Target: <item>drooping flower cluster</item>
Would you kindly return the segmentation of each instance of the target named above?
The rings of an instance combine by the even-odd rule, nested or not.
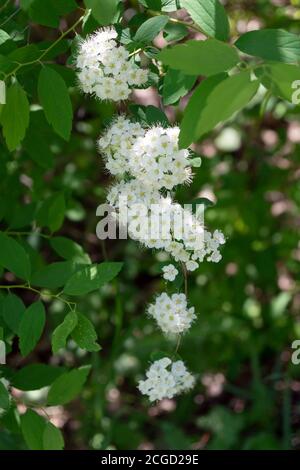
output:
[[[205,258],[212,263],[221,261],[220,245],[225,243],[225,236],[218,229],[212,234],[205,229],[202,222],[193,214],[189,208],[185,208],[173,201],[170,195],[164,196],[160,192],[136,179],[132,179],[128,181],[123,180],[112,187],[108,193],[107,200],[116,211],[118,222],[122,223],[121,218],[126,211],[126,222],[129,236],[138,241],[146,247],[165,251],[177,262],[184,263],[188,271],[194,271]]]
[[[106,167],[112,174],[124,179],[111,188],[107,198],[109,202],[120,214],[121,210],[120,200],[122,200],[122,209],[126,208],[128,216],[128,232],[131,237],[139,241],[148,248],[162,249],[168,253],[178,262],[185,263],[187,270],[192,271],[198,268],[199,263],[205,259],[212,262],[218,262],[221,258],[219,247],[226,242],[221,231],[216,231],[212,234],[203,228],[203,223],[197,219],[190,209],[185,208],[174,202],[169,194],[166,196],[161,193],[161,189],[171,190],[177,185],[191,180],[191,169],[189,165],[189,153],[188,149],[178,150],[178,128],[171,127],[166,129],[159,126],[149,129],[144,128],[140,123],[133,122],[121,115],[109,126],[98,142],[100,153],[104,156]]]
[[[188,371],[182,361],[173,362],[167,356],[165,358],[155,361],[146,373],[146,380],[140,381],[138,387],[141,393],[148,396],[151,402],[165,398],[169,398],[170,399],[179,394],[193,388],[195,381],[194,377]]]
[[[188,308],[187,301],[185,294],[174,294],[170,297],[167,293],[163,293],[157,297],[155,303],[150,305],[148,308],[148,314],[154,318],[164,334],[179,334],[183,333],[189,329],[193,321],[196,317],[194,307]]]
[[[98,141],[98,148],[105,161],[106,169],[120,180],[108,191],[107,200],[115,210],[115,216],[120,226],[126,228],[130,237],[138,241],[146,247],[162,250],[184,265],[184,272],[196,270],[204,259],[215,263],[221,260],[220,246],[225,243],[224,235],[218,230],[211,233],[205,229],[201,215],[195,214],[192,207],[183,207],[174,201],[170,193],[177,185],[191,182],[192,178],[190,153],[188,149],[179,149],[179,128],[158,125],[151,127],[132,121],[124,116],[117,116]],[[148,71],[141,69],[123,46],[117,44],[117,34],[114,28],[103,28],[80,43],[77,61],[79,83],[84,92],[92,94],[101,99],[120,101],[128,98],[132,89],[144,85],[148,79]],[[139,390],[152,401],[170,398],[193,387],[195,380],[182,361],[172,361],[168,356],[152,363],[146,374],[146,379],[139,382]],[[163,332],[168,335],[180,335],[188,330],[196,317],[194,308],[188,306],[186,294],[172,294],[162,293],[148,308],[148,313],[156,322]],[[163,267],[163,276],[165,280],[173,282],[179,273],[172,263]]]
[[[79,70],[78,77],[80,86],[85,93],[93,94],[102,100],[107,100],[118,101],[127,99],[131,92],[132,88],[136,88],[145,84],[148,79],[148,71],[140,68],[135,64],[134,59],[129,57],[129,53],[124,46],[120,45],[116,42],[117,34],[115,28],[103,28],[88,37],[80,43],[76,64]]]

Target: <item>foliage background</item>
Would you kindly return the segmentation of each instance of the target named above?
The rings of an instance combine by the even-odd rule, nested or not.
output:
[[[115,110],[113,105],[87,98],[77,90],[74,70],[69,65],[69,43],[63,41],[64,46],[48,60],[63,77],[69,88],[74,114],[72,134],[68,142],[58,136],[47,123],[38,105],[37,86],[40,64],[26,67],[18,78],[33,105],[31,123],[22,147],[10,153],[2,136],[0,142],[1,229],[13,232],[36,232],[30,235],[17,235],[16,239],[30,250],[31,261],[35,267],[62,260],[32,222],[38,206],[49,198],[64,196],[65,206],[56,236],[63,236],[79,243],[94,262],[109,260],[124,261],[124,268],[116,280],[96,291],[79,298],[78,309],[90,319],[95,327],[102,348],[100,352],[84,352],[71,339],[59,354],[51,355],[51,333],[62,321],[69,308],[57,299],[43,297],[47,312],[46,328],[36,348],[24,359],[20,354],[17,341],[6,337],[9,346],[8,366],[2,367],[2,374],[9,379],[11,371],[36,363],[76,368],[86,364],[92,364],[91,373],[79,396],[68,405],[47,407],[46,411],[54,425],[62,430],[67,449],[204,449],[290,449],[300,447],[299,421],[300,367],[291,364],[291,343],[300,337],[299,310],[300,305],[299,276],[300,132],[299,109],[272,96],[263,115],[259,97],[231,122],[221,126],[196,147],[203,160],[192,185],[179,190],[177,196],[180,201],[189,202],[200,195],[217,203],[206,211],[206,223],[210,228],[222,228],[228,240],[223,250],[223,261],[217,265],[204,263],[189,282],[189,298],[200,315],[192,330],[184,337],[180,354],[198,378],[197,385],[191,394],[150,406],[137,390],[136,383],[147,367],[152,351],[173,349],[145,316],[145,306],[164,285],[159,276],[159,257],[130,241],[107,241],[104,247],[96,237],[96,207],[105,200],[106,189],[111,182],[105,172],[95,146],[96,139]],[[231,30],[238,35],[258,27],[282,28],[299,32],[300,4],[298,0],[228,1],[223,2],[231,19]],[[0,28],[13,35],[15,46],[54,40],[58,37],[58,27],[49,27],[28,11],[29,0],[5,2],[0,1]],[[43,416],[45,390],[21,391],[15,388],[12,392],[16,403],[0,418],[0,449],[26,449],[15,407],[23,414],[26,405],[35,409]],[[134,94],[135,103],[159,106],[159,99],[153,88]],[[78,9],[59,16],[59,28],[65,32],[82,13]],[[187,98],[177,105],[167,107],[166,112],[171,122],[180,121]],[[38,298],[36,293],[23,289],[18,293],[27,307]],[[141,8],[135,1],[127,1],[125,7],[126,22]],[[13,275],[3,271],[2,284],[15,284]],[[4,43],[0,48],[0,64],[12,45]],[[97,22],[92,18],[85,26],[85,32],[95,29]],[[164,43],[161,36],[155,40],[158,47]],[[66,38],[71,41],[75,36],[72,31]],[[0,290],[2,302],[6,291]],[[146,19],[141,15],[136,24]],[[49,235],[47,227],[42,233]]]

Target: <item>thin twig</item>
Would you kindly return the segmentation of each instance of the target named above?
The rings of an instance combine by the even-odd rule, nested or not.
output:
[[[143,49],[142,48],[138,48],[138,49],[129,54],[128,58],[129,56],[129,58],[141,52],[142,52]]]
[[[181,263],[182,267],[182,270],[184,278],[185,293],[186,299],[188,295],[188,276],[186,267],[184,263]],[[176,345],[174,353],[174,358],[176,354],[177,354],[181,344],[182,335],[180,333],[178,336]]]
[[[15,16],[19,13],[20,9],[19,7],[18,9],[13,12],[7,19],[6,17],[6,20],[1,23],[0,27],[4,26],[7,23]]]
[[[0,6],[0,12],[1,14],[3,10],[7,7],[11,0],[7,0],[1,8]]]
[[[190,28],[199,33],[199,32],[203,34],[208,37],[210,37],[208,34],[203,31],[200,27],[193,23],[185,22],[187,21],[180,20],[176,18],[168,17],[168,21],[172,23],[179,24],[186,26],[188,28]],[[160,14],[161,13],[150,10],[147,10],[150,15],[153,16],[160,16]]]
[[[50,51],[66,36],[71,32],[83,21],[84,17],[85,16],[81,16],[70,28],[61,34],[59,38],[50,45],[47,49],[42,52],[40,56],[36,59],[28,62],[23,63],[19,63],[13,70],[4,76],[5,79],[13,75],[20,69],[25,66],[34,65],[34,64],[42,61],[42,60],[48,53]]]
[[[27,231],[20,231],[22,232],[16,231],[8,231],[10,230],[4,232],[8,235],[17,236],[19,235],[22,236],[27,236],[36,235],[46,239],[50,239],[51,237],[51,235],[42,234],[41,232],[37,231],[31,231],[33,232]]]
[[[41,296],[45,295],[51,298],[59,300],[68,306],[71,311],[73,311],[76,309],[76,305],[78,305],[74,302],[71,302],[67,300],[60,295],[63,293],[54,294],[50,292],[46,294],[44,294],[39,290],[32,287],[28,284],[18,284],[14,285],[0,285],[0,289],[8,289],[6,290],[15,289],[19,289],[28,290]]]

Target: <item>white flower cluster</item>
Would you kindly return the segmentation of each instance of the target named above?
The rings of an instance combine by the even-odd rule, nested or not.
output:
[[[148,308],[148,314],[154,318],[164,334],[180,334],[188,330],[196,316],[194,307],[188,308],[187,301],[185,294],[174,294],[169,297],[167,293],[163,293],[157,297],[155,303],[150,305]]]
[[[169,398],[170,399],[179,394],[193,388],[195,381],[194,377],[188,371],[182,361],[173,362],[167,356],[165,358],[155,361],[146,373],[146,380],[140,381],[138,387],[141,393],[148,396],[151,402],[165,398]]]
[[[142,69],[136,66],[134,59],[129,57],[129,53],[126,48],[116,42],[117,34],[115,28],[104,28],[99,30],[81,42],[78,53],[76,64],[79,71],[78,76],[79,82],[83,92],[93,94],[102,100],[110,100],[115,101],[126,100],[130,95],[132,88],[140,87],[146,83],[148,79],[148,70]]]
[[[139,123],[134,123],[120,115],[112,124],[98,142],[99,149],[106,161],[106,167],[112,174],[121,176],[127,173],[140,181],[149,188],[158,190],[164,188],[168,190],[172,189],[177,185],[191,181],[191,169],[189,165],[189,150],[185,149],[179,150],[178,145],[179,127],[173,127],[165,128],[158,126],[148,129],[143,128]]]
[[[170,196],[163,196],[160,192],[136,179],[132,179],[128,181],[123,180],[112,187],[108,193],[107,200],[115,209],[117,213],[118,222],[121,223],[122,209],[126,208],[128,229],[129,236],[138,241],[146,247],[152,249],[163,250],[172,256],[176,262],[184,263],[188,271],[194,271],[205,258],[211,262],[219,262],[222,258],[219,249],[225,242],[225,236],[218,229],[212,234],[205,229],[200,221],[189,210],[174,202]]]

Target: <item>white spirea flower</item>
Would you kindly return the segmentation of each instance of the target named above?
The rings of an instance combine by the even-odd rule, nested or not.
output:
[[[148,308],[148,314],[154,318],[161,329],[165,334],[179,334],[188,330],[196,316],[194,307],[188,308],[187,301],[185,294],[174,294],[170,297],[167,293],[163,293],[157,297],[155,303],[150,305]]]
[[[173,264],[168,264],[170,265],[165,266],[162,268],[163,274],[163,278],[168,281],[173,282],[178,274],[178,270],[176,268]]]
[[[192,260],[191,260],[186,263],[186,269],[189,271],[195,271],[199,266],[200,265],[196,262]]]
[[[167,356],[165,358],[155,361],[146,373],[146,379],[139,381],[138,387],[141,393],[148,396],[151,402],[168,398],[170,399],[181,393],[192,389],[195,383],[195,379],[186,368],[182,361],[177,361],[173,362]]]
[[[142,69],[137,66],[133,57],[129,58],[129,53],[124,46],[117,44],[117,31],[113,28],[104,28],[98,30],[80,43],[76,63],[76,65],[79,71],[78,76],[80,86],[85,93],[90,93],[95,95],[102,100],[120,101],[128,98],[132,89],[144,85],[148,79],[148,71]]]

